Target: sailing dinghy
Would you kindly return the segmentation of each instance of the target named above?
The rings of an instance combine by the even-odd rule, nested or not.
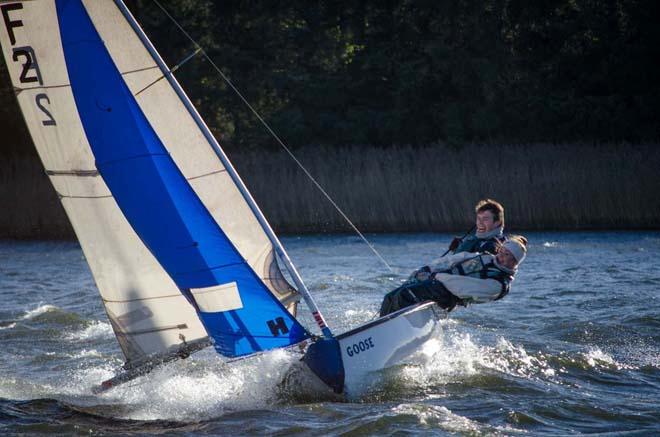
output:
[[[335,337],[285,250],[214,137],[172,74],[121,0],[60,0],[14,1],[0,0],[0,41],[17,99],[41,160],[71,222],[99,290],[107,314],[126,361],[122,372],[99,387],[101,391],[141,375],[159,364],[184,357],[209,346],[226,358],[245,357],[268,350],[306,345],[303,361],[322,381],[338,393],[358,396],[369,374],[407,361],[433,333],[438,320],[434,304],[426,303],[394,313]],[[295,318],[301,296],[309,308],[323,336],[316,336]],[[287,269],[295,287],[286,280],[278,261]]]

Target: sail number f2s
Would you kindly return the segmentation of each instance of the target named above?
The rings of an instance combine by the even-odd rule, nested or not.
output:
[[[17,17],[19,11],[23,9],[22,3],[9,3],[0,5],[0,9],[4,25],[7,32],[12,49],[12,60],[21,66],[21,71],[19,76],[19,80],[21,84],[37,83],[43,87],[43,81],[34,49],[30,46],[17,46],[16,34],[15,30],[23,26],[23,21]],[[37,107],[43,114],[42,125],[47,126],[56,126],[56,122],[48,108],[50,104],[50,100],[47,94],[42,92],[35,96],[35,103]]]

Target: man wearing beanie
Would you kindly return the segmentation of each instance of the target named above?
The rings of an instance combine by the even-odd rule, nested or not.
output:
[[[484,253],[486,252],[494,254],[499,244],[505,240],[503,233],[504,225],[504,207],[498,202],[491,199],[483,199],[476,204],[475,209],[476,218],[474,232],[461,239],[455,237],[448,250],[455,254],[462,252]]]
[[[527,240],[520,236],[512,236],[499,247],[496,255],[464,252],[436,260],[431,266],[427,266],[414,273],[409,281],[386,295],[381,306],[380,315],[384,316],[408,306],[431,300],[450,312],[456,305],[466,306],[471,303],[484,303],[500,299],[508,293],[518,267],[525,257],[527,249]]]

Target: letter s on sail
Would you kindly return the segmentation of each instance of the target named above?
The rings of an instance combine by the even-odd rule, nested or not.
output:
[[[50,105],[50,99],[46,94],[42,93],[35,96],[35,101],[38,108],[48,117],[44,120],[41,121],[44,126],[55,126],[56,122],[49,110],[44,107],[42,101],[43,99]]]

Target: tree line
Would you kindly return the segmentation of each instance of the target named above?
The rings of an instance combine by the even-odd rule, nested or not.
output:
[[[454,1],[442,0],[306,0],[266,1],[160,0],[160,4],[202,45],[213,60],[290,145],[368,145],[372,146],[483,143],[582,142],[640,142],[659,138],[660,60],[660,3],[652,0],[552,0],[536,2],[517,0]],[[274,144],[267,132],[210,65],[199,54],[176,74],[225,147],[268,147]],[[194,47],[152,0],[125,0],[169,65],[175,65],[194,51]],[[27,140],[5,71],[1,71],[0,110],[4,132],[9,132],[5,150]]]
[[[514,0],[458,1],[436,0],[254,1],[166,0],[160,2],[201,45],[256,108],[292,146],[318,144],[329,145],[362,144],[381,146],[396,144],[536,142],[637,142],[659,138],[660,60],[660,3],[650,0],[552,0],[541,2]],[[264,146],[272,143],[264,129],[209,65],[198,59],[178,74],[224,143],[243,146]],[[152,0],[133,0],[129,4],[172,66],[194,49]]]

